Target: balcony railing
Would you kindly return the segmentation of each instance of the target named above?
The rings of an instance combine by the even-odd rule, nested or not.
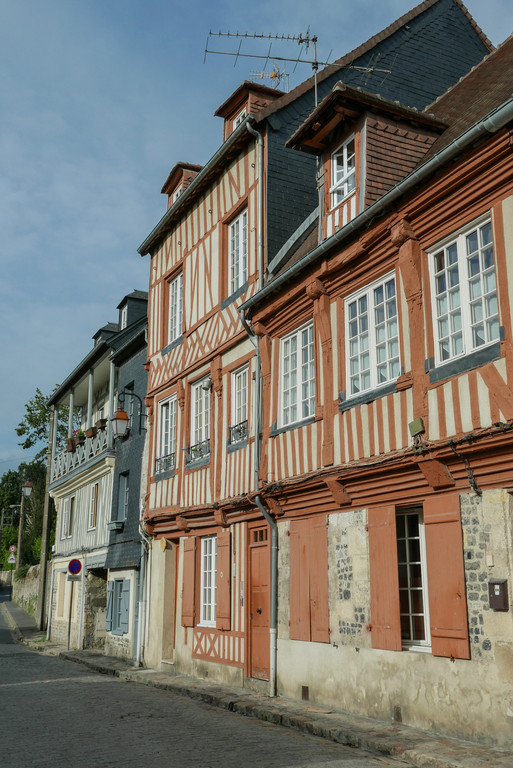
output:
[[[84,465],[94,458],[98,458],[107,448],[107,430],[99,430],[95,436],[90,438],[85,438],[84,442],[75,446],[77,447],[72,452],[65,449],[56,454],[52,459],[50,483],[52,483],[74,470]]]
[[[190,464],[210,455],[210,442],[208,439],[198,443],[185,449],[184,448],[185,462],[186,465]]]
[[[228,427],[229,431],[229,441],[231,445],[242,441],[246,440],[248,436],[248,424],[247,420],[246,420],[236,425]]]
[[[165,472],[173,471],[176,465],[175,462],[175,452],[155,459],[155,475]]]

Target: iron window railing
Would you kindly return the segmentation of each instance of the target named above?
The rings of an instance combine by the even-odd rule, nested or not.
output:
[[[155,459],[155,474],[174,470],[176,465],[175,462],[175,452]]]
[[[203,441],[184,449],[185,457],[185,463],[188,464],[192,463],[202,458],[206,457],[210,455],[210,443],[209,439]]]
[[[247,439],[248,435],[248,422],[249,421],[245,420],[234,426],[228,426],[229,432],[229,439],[230,445]]]

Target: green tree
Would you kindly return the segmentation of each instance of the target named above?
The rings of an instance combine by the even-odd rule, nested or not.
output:
[[[36,462],[45,459],[47,449],[50,425],[51,411],[46,406],[49,397],[44,395],[38,387],[36,392],[25,406],[25,414],[16,429],[17,435],[23,439],[19,444],[22,448],[28,450],[43,443],[43,447],[34,457]],[[62,405],[59,409],[59,417],[57,427],[57,450],[61,450],[65,444],[68,432],[69,408]],[[80,410],[76,409],[74,415],[73,426],[78,428],[80,419]]]

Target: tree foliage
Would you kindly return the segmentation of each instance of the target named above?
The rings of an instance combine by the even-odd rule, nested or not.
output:
[[[39,445],[44,444],[35,457],[35,461],[39,461],[45,458],[47,450],[52,412],[46,406],[49,397],[44,395],[38,387],[36,392],[25,406],[25,414],[15,430],[18,436],[24,439],[18,444],[24,449],[31,449]],[[64,446],[68,432],[69,410],[67,406],[60,406],[57,430],[57,450],[61,450]],[[80,412],[77,408],[74,417],[74,427],[78,425]]]

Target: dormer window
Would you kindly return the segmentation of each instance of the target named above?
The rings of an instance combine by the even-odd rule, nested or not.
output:
[[[332,155],[332,185],[330,189],[332,209],[338,205],[355,190],[355,138],[353,133]]]
[[[179,198],[183,191],[183,186],[181,183],[175,190],[172,196],[172,202],[174,203]]]
[[[128,308],[126,304],[121,308],[120,317],[120,330],[124,330],[127,326]]]
[[[246,107],[239,112],[233,120],[233,130],[234,130],[243,122],[246,117],[247,114]]]

